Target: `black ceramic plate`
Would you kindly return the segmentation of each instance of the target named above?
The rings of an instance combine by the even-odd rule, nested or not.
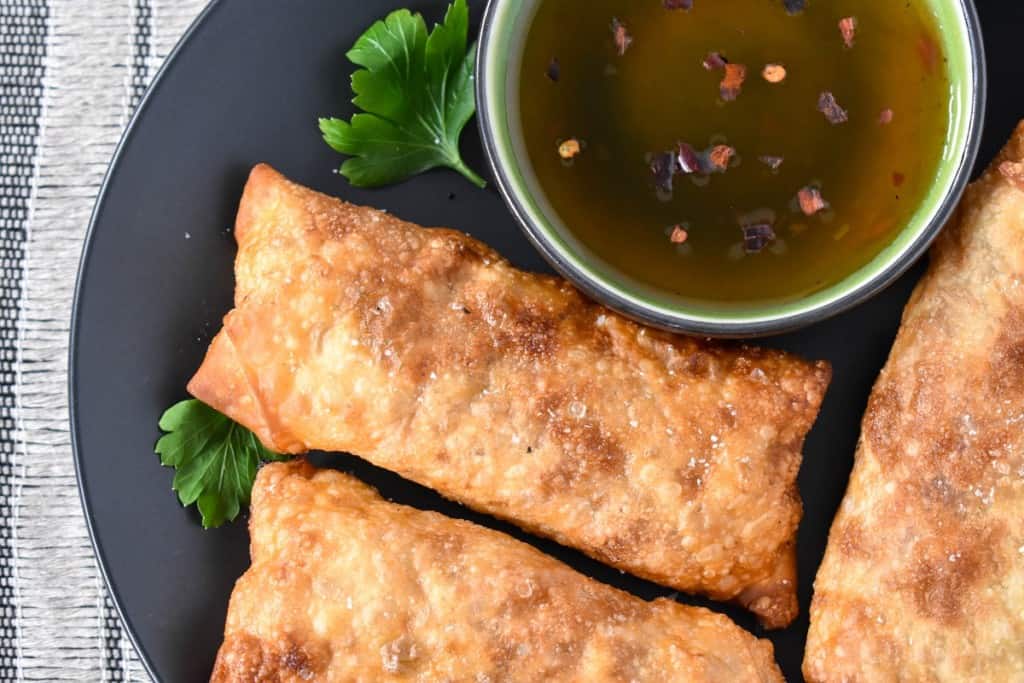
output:
[[[477,190],[453,172],[437,171],[388,190],[358,191],[333,172],[341,160],[319,140],[317,116],[351,114],[346,50],[372,21],[403,4],[439,20],[446,0],[221,0],[213,4],[190,31],[154,84],[117,152],[96,209],[81,268],[71,347],[71,402],[76,459],[83,502],[100,563],[129,632],[150,672],[162,682],[205,681],[211,670],[232,585],[249,564],[245,520],[219,530],[203,531],[193,510],[182,510],[171,490],[172,471],[160,467],[152,451],[161,410],[180,399],[232,299],[234,243],[229,230],[248,169],[265,160],[298,182],[351,201],[380,207],[419,224],[449,226],[475,234],[524,269],[547,270],[493,189]],[[813,577],[821,559],[831,519],[846,485],[862,412],[871,386],[887,354],[904,303],[922,267],[918,267],[881,296],[841,317],[765,343],[833,362],[835,378],[818,421],[807,442],[800,484],[806,511],[799,538],[801,618],[789,629],[769,634],[788,680],[798,681]],[[1024,5],[1003,0],[978,0],[988,49],[990,99],[981,160],[991,159],[1024,111],[1024,89],[1020,88],[1019,34],[1024,25]],[[445,501],[429,491],[347,455],[321,455],[317,461],[355,473],[398,502],[466,518],[520,537],[600,580],[649,598],[671,591],[619,573],[554,544],[526,537],[515,529]],[[476,130],[471,125],[463,143],[468,161],[481,172],[485,167]],[[748,614],[712,605],[763,636]],[[482,13],[482,1],[470,3],[476,21]]]

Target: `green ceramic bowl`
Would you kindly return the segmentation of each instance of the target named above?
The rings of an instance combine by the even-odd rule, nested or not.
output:
[[[922,255],[952,213],[966,185],[977,154],[983,120],[986,85],[981,29],[972,0],[926,0],[937,17],[952,84],[951,121],[940,168],[933,186],[907,225],[875,259],[833,286],[788,303],[716,310],[705,306],[691,306],[628,280],[571,238],[533,176],[518,127],[517,94],[519,68],[527,30],[541,0],[490,0],[484,16],[476,68],[477,102],[482,139],[500,191],[528,237],[553,267],[589,296],[634,319],[669,330],[710,336],[747,337],[788,331],[827,318],[861,302],[885,288]]]

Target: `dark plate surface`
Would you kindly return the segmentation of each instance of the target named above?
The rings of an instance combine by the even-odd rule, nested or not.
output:
[[[160,467],[152,451],[162,410],[181,397],[232,299],[234,243],[229,231],[248,169],[265,160],[296,181],[348,200],[378,206],[419,224],[451,226],[478,236],[523,269],[547,270],[493,189],[477,190],[451,171],[433,172],[398,187],[375,191],[355,190],[333,171],[341,160],[319,140],[316,116],[351,114],[346,50],[372,21],[400,5],[424,12],[430,20],[441,18],[445,0],[219,0],[198,22],[154,85],[117,154],[96,211],[83,262],[74,319],[71,359],[71,402],[76,459],[84,504],[99,558],[126,625],[152,674],[166,683],[207,680],[218,646],[231,587],[249,563],[245,521],[204,533],[194,512],[182,510],[171,490],[172,471]],[[813,576],[822,556],[830,522],[844,490],[868,392],[888,352],[904,302],[922,269],[920,264],[881,296],[838,318],[765,343],[833,362],[835,377],[819,419],[807,442],[800,482],[806,510],[799,537],[801,618],[791,628],[770,634],[788,680],[798,681]],[[1024,89],[1020,88],[1019,34],[1024,26],[1024,5],[1003,0],[978,0],[988,52],[990,95],[980,164],[995,155],[1024,111]],[[431,492],[350,456],[322,455],[318,461],[353,472],[396,501],[470,519],[524,539],[598,579],[648,598],[672,592],[633,578],[443,500]],[[467,161],[481,172],[485,168],[476,129],[471,123],[463,140]],[[761,636],[749,614],[714,605]],[[479,22],[483,2],[470,0],[473,18]]]

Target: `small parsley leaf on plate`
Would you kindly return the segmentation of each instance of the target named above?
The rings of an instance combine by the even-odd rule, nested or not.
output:
[[[197,504],[204,528],[217,527],[236,518],[243,507],[248,505],[257,469],[261,461],[288,459],[267,449],[253,433],[200,401],[192,399],[179,402],[165,412],[159,422],[160,429],[166,433],[156,443],[155,450],[164,466],[174,467],[176,471],[172,486],[184,506]]]
[[[421,14],[401,9],[374,23],[357,41],[347,55],[349,60],[361,68],[352,74],[353,103],[363,112],[355,114],[349,122],[335,118],[323,118],[318,122],[325,141],[335,150],[352,157],[344,162],[340,170],[354,186],[371,187],[399,182],[429,169],[443,166],[456,170],[480,188],[486,182],[463,162],[459,149],[460,134],[475,111],[473,72],[476,48],[467,49],[468,11],[466,0],[456,0],[449,6],[444,20],[428,34],[426,22]]]

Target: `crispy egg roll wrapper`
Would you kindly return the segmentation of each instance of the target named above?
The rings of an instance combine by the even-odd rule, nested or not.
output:
[[[252,566],[234,586],[224,636],[212,677],[214,683],[329,681],[441,681],[474,683],[508,681],[584,681],[780,683],[784,680],[775,664],[771,644],[744,631],[725,616],[662,598],[648,602],[594,581],[519,541],[475,524],[386,502],[372,489],[347,475],[297,462],[264,466],[256,479],[250,523]]]
[[[1024,680],[1024,163],[1024,123],[987,173],[968,189],[957,214],[933,246],[930,267],[906,306],[899,334],[869,400],[850,484],[831,530],[826,555],[816,579],[804,671],[809,682],[905,681],[998,683]]]
[[[639,326],[584,298],[564,280],[519,271],[483,244],[455,230],[420,228],[373,209],[354,206],[293,184],[267,165],[253,169],[237,216],[236,302],[189,387],[193,395],[255,431],[269,448],[291,454],[313,449],[350,452],[466,504],[583,551],[618,568],[678,589],[742,603],[770,626],[787,625],[796,614],[794,539],[802,508],[795,482],[804,438],[814,420],[831,373],[826,363],[809,363],[780,352],[694,340]]]

